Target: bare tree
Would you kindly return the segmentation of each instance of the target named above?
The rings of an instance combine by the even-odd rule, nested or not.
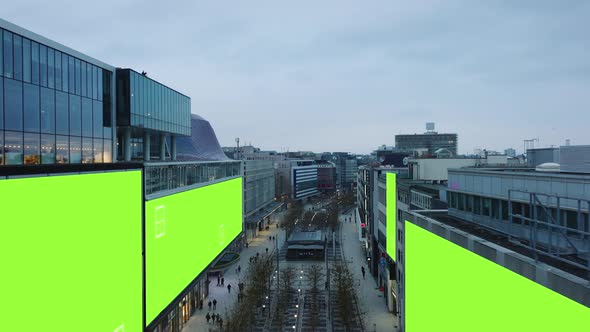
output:
[[[319,326],[320,322],[319,315],[320,310],[319,303],[319,289],[318,287],[320,279],[323,276],[322,269],[319,265],[312,265],[309,269],[309,277],[311,281],[311,309],[311,327],[312,331],[316,331]]]
[[[335,299],[336,305],[336,313],[340,320],[344,325],[346,331],[350,331],[355,327],[362,327],[362,320],[357,303],[358,298],[354,284],[354,279],[352,274],[345,263],[336,263],[333,268],[332,273],[332,279],[336,289]]]
[[[249,331],[252,329],[257,312],[257,308],[259,308],[263,302],[269,291],[269,281],[274,270],[275,266],[273,257],[270,255],[263,255],[250,263],[245,275],[245,289],[242,294],[242,300],[232,306],[224,324],[223,329],[219,328],[217,329],[227,332],[238,332]]]

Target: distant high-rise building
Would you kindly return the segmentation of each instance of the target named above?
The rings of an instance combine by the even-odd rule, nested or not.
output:
[[[432,131],[430,131],[423,134],[409,134],[395,135],[395,148],[402,150],[422,150],[430,155],[434,155],[435,151],[442,149],[448,150],[453,156],[457,155],[458,147],[458,135],[453,133],[442,134]]]
[[[509,149],[505,149],[504,152],[507,156],[511,157],[515,157],[516,156],[516,152],[515,149],[511,148],[507,148]]]

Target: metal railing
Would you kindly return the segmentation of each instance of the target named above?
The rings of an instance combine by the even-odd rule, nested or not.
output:
[[[538,261],[539,254],[547,255],[562,262],[567,263],[587,271],[590,279],[590,199],[576,198],[510,189],[508,193],[508,213],[510,221],[508,235],[511,242],[524,246],[533,251],[535,261]],[[563,207],[561,203],[563,200],[574,201],[577,208],[574,228],[572,220],[562,218]],[[528,236],[526,244],[515,240],[524,239],[515,236],[517,227],[528,230]],[[514,193],[520,193],[520,198],[523,194],[528,195],[528,203],[523,203],[521,199],[514,201]],[[515,213],[513,204],[528,204],[528,207],[523,205],[520,210]]]
[[[164,191],[169,191],[184,187],[191,186],[196,184],[210,182],[225,178],[240,176],[242,173],[241,161],[208,161],[206,162],[181,162],[145,163],[145,195],[151,195]]]

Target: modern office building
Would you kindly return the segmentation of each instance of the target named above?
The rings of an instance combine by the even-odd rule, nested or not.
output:
[[[458,135],[451,133],[441,134],[434,131],[434,126],[427,128],[427,132],[423,134],[413,134],[395,135],[395,147],[400,150],[415,151],[427,155],[434,156],[436,151],[441,149],[450,151],[451,157],[457,156],[458,150]]]
[[[319,194],[318,187],[318,176],[317,165],[314,160],[290,159],[279,161],[275,161],[276,173],[277,195],[289,197],[298,200],[306,199]]]
[[[406,167],[408,159],[415,155],[410,151],[402,151],[392,147],[387,147],[384,145],[375,150],[377,160],[382,166],[402,167]]]
[[[112,163],[116,151],[115,68],[102,62],[8,22],[0,19],[0,165],[90,163]]]
[[[318,177],[318,190],[322,192],[328,192],[336,190],[336,168],[335,164],[329,161],[323,160],[316,160]]]
[[[292,162],[291,167],[291,178],[292,198],[298,200],[305,199],[319,194],[318,187],[318,170],[317,166],[313,160],[301,160]]]
[[[326,152],[321,154],[320,159],[323,160],[332,162],[336,167],[336,176],[337,186],[346,189],[350,189],[351,185],[356,181],[358,164],[355,156],[352,155],[346,152]]]
[[[243,208],[242,163],[225,158],[209,123],[197,116],[191,117],[190,98],[130,69],[118,69],[0,19],[0,195],[5,216],[0,222],[2,229],[10,231],[11,241],[1,241],[0,252],[13,254],[1,256],[10,281],[1,285],[3,314],[13,319],[2,324],[6,330],[21,330],[23,321],[31,330],[158,332],[176,332],[181,330],[208,291],[205,271],[229,248],[237,247],[243,228]],[[33,321],[23,304],[32,300],[43,309]],[[177,162],[177,141],[184,140],[182,155],[195,157]],[[39,282],[50,282],[52,287],[35,287]],[[43,281],[39,279],[39,269],[43,270]],[[30,209],[33,201],[39,209]]]
[[[508,156],[509,157],[516,157],[516,150],[512,148],[508,148],[504,150],[504,154]]]

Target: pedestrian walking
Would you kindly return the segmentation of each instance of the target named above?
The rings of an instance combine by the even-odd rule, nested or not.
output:
[[[219,318],[219,324],[220,328],[223,328],[223,319]]]
[[[268,254],[268,248],[266,248],[266,254]]]
[[[207,321],[208,325],[209,323],[209,322],[211,318],[211,317],[210,313],[207,313],[207,315],[205,317]]]
[[[220,275],[218,275],[217,278],[217,286],[220,286]]]
[[[269,242],[271,240],[271,236],[269,236]]]
[[[224,286],[224,279],[222,276],[221,281],[221,286]]]
[[[249,245],[247,241],[245,245],[246,247],[247,249]]]
[[[215,298],[213,301],[213,310],[217,310],[216,309],[217,300]]]
[[[231,293],[231,284],[229,284],[227,285],[228,293]]]
[[[364,266],[361,266],[361,270],[363,278],[364,281],[365,279],[365,270]]]
[[[238,273],[242,272],[241,271],[241,265],[239,265],[238,268]]]
[[[201,298],[199,302],[199,309],[202,310],[203,308],[203,299]]]
[[[212,316],[212,320],[213,324],[215,324],[217,317],[214,313]]]
[[[210,300],[208,303],[209,310],[211,310],[212,304],[212,303]]]

